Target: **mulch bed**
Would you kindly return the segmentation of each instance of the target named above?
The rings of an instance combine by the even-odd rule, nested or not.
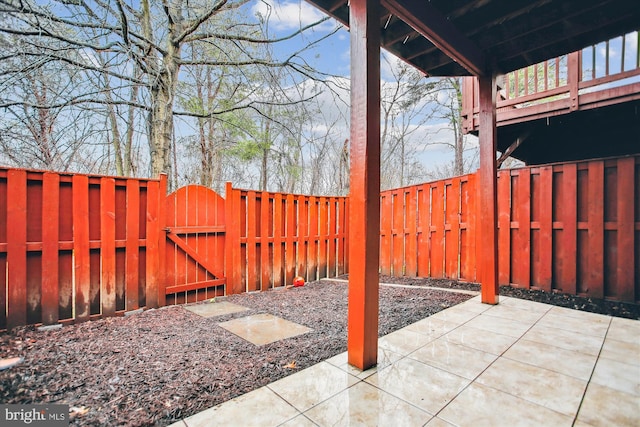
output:
[[[533,289],[527,289],[510,286],[500,286],[500,295],[544,303],[557,306],[623,318],[640,319],[640,304],[635,304],[589,297],[563,294],[559,292],[549,292]],[[380,275],[380,282],[420,286],[432,286],[446,288],[480,291],[480,285],[475,283],[454,281],[450,279],[442,279],[399,277]],[[342,275],[340,279],[346,279],[349,275]]]
[[[0,373],[0,402],[17,404],[38,403],[57,403],[70,405],[73,414],[72,425],[133,426],[166,425],[303,369],[346,350],[347,330],[347,287],[345,283],[323,281],[310,283],[301,288],[229,296],[227,301],[249,307],[249,311],[211,318],[203,318],[178,306],[146,311],[129,317],[114,317],[73,325],[50,331],[39,331],[32,327],[19,328],[0,336],[0,358],[22,356],[25,362]],[[381,287],[379,333],[384,335],[466,300],[472,296],[433,289]],[[258,347],[219,327],[217,323],[257,313],[269,313],[312,328],[310,333]]]

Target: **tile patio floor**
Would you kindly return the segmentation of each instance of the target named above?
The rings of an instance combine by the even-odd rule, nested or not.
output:
[[[495,306],[484,305],[475,297],[379,339],[379,365],[363,373],[349,366],[344,353],[263,387],[175,423],[172,427],[231,426],[452,426],[640,426],[640,321],[615,318],[501,296],[500,304]]]

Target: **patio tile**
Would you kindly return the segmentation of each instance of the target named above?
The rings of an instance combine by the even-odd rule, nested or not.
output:
[[[479,329],[514,337],[519,338],[530,329],[535,322],[535,320],[526,323],[511,319],[509,320],[504,318],[496,317],[489,315],[490,311],[488,311],[478,316],[468,323],[469,326]]]
[[[469,384],[469,380],[409,358],[405,358],[378,372],[365,380],[365,381],[434,415],[439,411],[465,387]]]
[[[607,338],[615,339],[615,340],[638,344],[640,341],[640,320],[635,320],[613,317],[611,323],[609,330],[607,334]]]
[[[277,426],[296,416],[298,412],[290,405],[266,387],[263,387],[201,412],[184,420],[188,427],[207,427],[237,425],[248,426]]]
[[[451,322],[435,318],[431,316],[400,329],[419,333],[433,339],[437,338],[458,327],[460,323]]]
[[[591,319],[592,320],[597,320],[603,317],[608,317],[608,316],[600,314],[563,307],[557,306],[552,306],[548,313],[553,314],[558,314],[573,317],[580,319],[587,320]]]
[[[525,339],[566,349],[592,355],[598,355],[602,346],[603,342],[602,338],[586,334],[582,334],[545,325],[536,324],[522,337]]]
[[[458,306],[453,306],[453,307],[443,310],[430,316],[432,319],[436,319],[448,322],[452,322],[461,325],[467,322],[473,318],[479,315],[477,312],[467,310],[463,308],[459,308]]]
[[[562,348],[524,339],[522,339],[517,342],[503,354],[503,357],[547,369],[586,381],[590,378],[597,360],[597,356],[564,349]]]
[[[537,324],[541,326],[548,326],[569,331],[601,337],[606,335],[611,319],[610,317],[601,315],[594,315],[589,313],[585,316],[566,315],[565,313],[553,312],[549,312]]]
[[[545,313],[549,312],[552,306],[548,304],[541,303],[517,298],[507,297],[501,297],[498,306],[506,306],[532,312],[541,313]]]
[[[530,326],[539,320],[546,312],[538,311],[526,310],[514,305],[502,304],[493,306],[484,312],[483,315],[501,318],[510,321],[515,321],[527,324]],[[474,324],[477,319],[474,319]]]
[[[536,427],[543,426],[571,426],[573,418],[551,410],[504,392],[475,383],[473,383],[463,391],[446,407],[437,416],[457,426],[491,427],[500,426]]]
[[[367,383],[361,382],[353,386],[305,412],[306,416],[319,426],[334,426],[338,425],[349,426],[361,426],[365,427],[372,426],[421,426],[431,418],[430,414],[415,407],[406,402],[391,395]]]
[[[279,427],[317,427],[317,425],[308,418],[302,414],[280,425]]]
[[[348,356],[347,352],[341,353],[325,361],[360,379],[365,379],[379,370],[385,368],[403,357],[402,355],[380,347],[378,349],[378,362],[376,366],[367,370],[362,371],[352,366],[348,363]]]
[[[640,397],[632,395],[591,382],[588,387],[576,421],[595,426],[636,426],[640,425]]]
[[[602,357],[599,358],[592,376],[591,382],[601,385],[623,392],[631,394],[636,396],[640,396],[640,366],[624,363]]]
[[[429,337],[420,333],[415,332],[408,330],[398,330],[379,339],[378,342],[379,347],[404,356],[414,351],[431,341]]]
[[[464,325],[448,333],[441,338],[447,341],[470,347],[479,350],[496,355],[501,354],[517,341],[516,337],[491,332],[466,325]]]
[[[225,315],[249,310],[248,308],[228,302],[224,301],[223,302],[209,303],[202,303],[184,306],[185,309],[203,317],[212,317]]]
[[[270,384],[267,386],[301,412],[303,412],[335,395],[351,386],[359,381],[356,377],[326,362],[322,362],[311,367]]]
[[[608,334],[601,351],[600,356],[609,359],[615,360],[633,365],[640,365],[640,334],[637,342],[620,341],[612,339],[611,340]]]
[[[577,413],[588,381],[581,380],[545,369],[501,357],[488,368],[476,381],[481,384],[513,395],[572,417]]]
[[[468,300],[455,306],[456,308],[480,314],[493,307],[493,305],[487,304],[483,304],[480,299],[480,297],[476,297]]]
[[[258,314],[244,317],[217,324],[232,333],[254,344],[259,346],[300,335],[311,331],[311,329],[293,322],[268,314]]]
[[[492,363],[498,356],[468,347],[449,342],[443,339],[438,339],[417,350],[408,356],[413,359],[468,379],[474,379]]]

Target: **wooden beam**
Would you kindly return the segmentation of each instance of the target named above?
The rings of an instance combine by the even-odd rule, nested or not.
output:
[[[496,144],[497,137],[496,130],[496,83],[495,74],[492,77],[482,76],[478,78],[479,92],[479,134],[480,156],[479,186],[480,212],[480,237],[478,241],[482,242],[479,263],[481,286],[481,299],[483,303],[497,304],[499,297],[498,270],[498,243],[497,220],[497,177]]]
[[[486,71],[486,60],[479,47],[464,35],[434,7],[427,2],[412,0],[382,0],[383,6],[401,19],[445,53],[474,75],[484,75]]]
[[[351,0],[350,20],[351,56],[351,141],[350,162],[349,271],[348,320],[348,363],[364,371],[377,363],[378,310],[380,210],[380,29],[379,25],[380,5],[379,0]]]

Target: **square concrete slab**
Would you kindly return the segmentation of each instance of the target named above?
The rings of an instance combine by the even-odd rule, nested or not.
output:
[[[183,307],[190,311],[203,317],[212,317],[225,315],[250,310],[247,308],[239,305],[226,302],[219,302],[215,303],[209,303],[197,304]]]
[[[268,314],[259,314],[248,316],[220,323],[219,326],[240,337],[258,346],[263,345],[303,334],[311,331],[311,329],[299,324]]]

